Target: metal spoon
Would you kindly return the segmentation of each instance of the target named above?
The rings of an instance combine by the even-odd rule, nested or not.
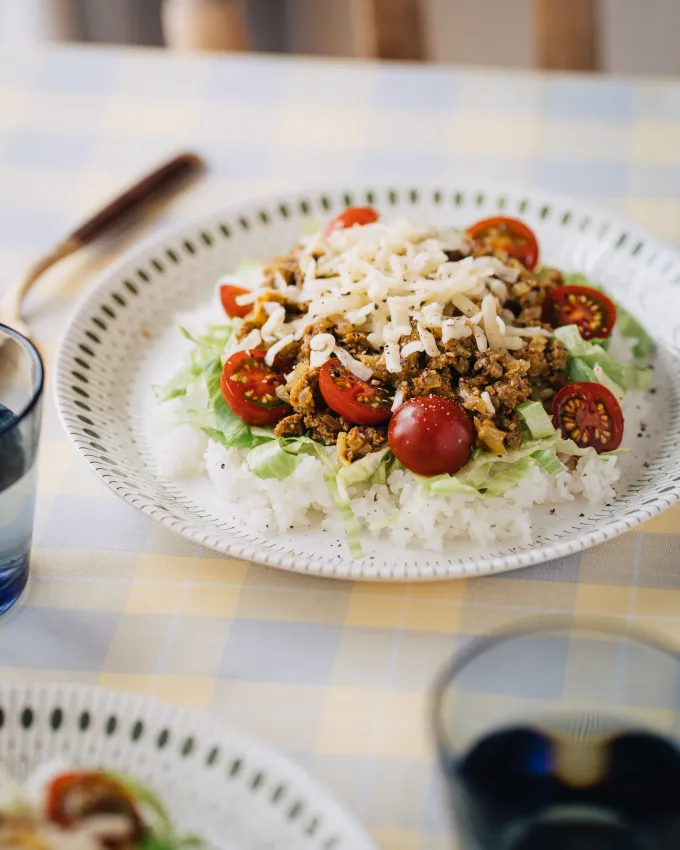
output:
[[[170,160],[141,179],[101,209],[43,256],[36,261],[16,287],[0,300],[0,323],[13,328],[25,336],[31,334],[28,327],[21,317],[21,302],[39,278],[51,267],[111,230],[129,215],[139,210],[152,196],[156,196],[162,192],[175,191],[184,184],[187,178],[196,174],[204,168],[204,161],[195,153],[183,153]]]

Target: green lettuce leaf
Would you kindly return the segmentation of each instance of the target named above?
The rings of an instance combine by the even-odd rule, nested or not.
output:
[[[221,359],[217,357],[205,365],[203,372],[209,398],[209,409],[213,416],[214,424],[209,427],[210,433],[204,427],[203,431],[226,447],[249,448],[253,443],[253,436],[249,426],[233,413],[226,403],[222,395],[220,383],[222,368]]]
[[[246,458],[247,465],[253,474],[262,479],[274,479],[281,481],[290,476],[296,469],[300,461],[300,457],[287,451],[281,444],[280,440],[270,440],[250,449]]]
[[[425,491],[434,494],[443,494],[458,493],[462,495],[468,495],[477,498],[481,496],[480,492],[476,488],[462,482],[458,477],[445,474],[428,478],[419,478]]]
[[[541,439],[554,435],[555,429],[549,416],[540,402],[525,402],[518,405],[516,409],[528,428],[530,434],[533,439]]]
[[[646,360],[654,353],[656,345],[653,339],[647,332],[640,322],[617,301],[613,298],[617,313],[615,328],[623,337],[636,339],[636,343],[633,352],[637,359]],[[580,273],[568,273],[562,275],[566,285],[573,285],[586,286],[600,290],[604,290],[599,284],[589,281],[587,277]],[[546,266],[539,273],[539,278],[543,278],[551,271],[556,271]]]
[[[347,488],[351,485],[364,482],[369,482],[377,472],[383,460],[389,451],[389,449],[384,449],[378,452],[374,452],[346,467],[340,468],[337,475],[337,483],[338,489],[342,496],[348,498],[348,493]]]
[[[351,507],[350,501],[346,496],[341,494],[338,487],[337,474],[329,473],[324,476],[330,495],[337,507],[341,517],[345,531],[350,552],[353,558],[359,558],[363,557],[363,550],[361,545],[359,525],[356,517]]]
[[[180,333],[194,344],[194,348],[190,352],[186,362],[179,371],[163,384],[154,386],[153,391],[158,401],[163,402],[186,395],[190,386],[201,377],[207,364],[215,358],[221,358],[225,348],[233,333],[232,325],[209,325],[205,333],[197,337],[193,336],[185,327],[179,326]]]
[[[507,466],[504,471],[490,478],[486,486],[486,494],[492,496],[502,496],[509,490],[516,486],[523,478],[536,464],[536,460],[531,456],[527,456]]]
[[[530,456],[535,452],[545,449],[554,449],[559,434],[554,428],[551,437],[539,440],[528,440],[518,449],[508,452],[504,455],[497,456],[478,448],[474,450],[467,464],[456,476],[458,480],[478,490],[487,490],[490,484],[497,475],[504,475],[508,468]],[[527,472],[527,467],[523,466],[524,471]]]
[[[581,380],[598,381],[594,366],[599,366],[614,383],[623,390],[649,388],[654,374],[651,369],[636,366],[632,367],[624,366],[617,361],[596,341],[584,341],[576,325],[567,325],[554,330],[555,337],[562,341],[569,354],[567,370],[571,380]]]
[[[550,475],[557,475],[565,468],[552,449],[541,449],[531,454],[530,457],[540,464]]]

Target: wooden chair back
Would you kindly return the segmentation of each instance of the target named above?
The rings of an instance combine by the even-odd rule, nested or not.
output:
[[[536,64],[540,69],[586,71],[597,70],[597,0],[532,0],[532,29]],[[360,0],[364,7],[359,13],[357,23],[372,21],[373,33],[373,56],[388,59],[417,60],[426,58],[424,39],[424,0]],[[457,0],[447,0],[447,8],[454,14]]]

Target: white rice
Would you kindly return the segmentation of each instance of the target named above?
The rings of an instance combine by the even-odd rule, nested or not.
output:
[[[428,494],[409,471],[393,471],[386,484],[354,485],[349,488],[353,511],[365,536],[380,537],[401,546],[418,545],[440,552],[448,540],[466,537],[484,545],[503,540],[519,539],[530,544],[532,540],[532,507],[569,502],[579,497],[592,506],[616,498],[615,485],[621,476],[616,457],[587,456],[579,459],[575,466],[553,477],[537,465],[519,483],[502,497],[478,498],[464,494]],[[189,425],[171,424],[181,408],[200,408],[206,402],[194,394],[159,406],[152,437],[159,475],[173,480],[206,474],[230,510],[254,531],[280,533],[319,524],[341,537],[345,531],[324,479],[325,465],[315,457],[305,455],[292,475],[283,481],[258,479],[245,463],[246,450],[224,448]],[[645,393],[629,392],[622,404],[626,425],[623,447],[631,448],[646,410]],[[176,345],[163,356],[158,384],[179,368],[186,349]],[[192,317],[182,316],[182,323],[200,332],[200,323],[223,320],[219,307],[210,319],[204,309]],[[625,364],[632,356],[628,340],[612,337],[616,357]],[[330,448],[328,457],[335,458],[335,448]]]
[[[568,502],[582,495],[591,505],[615,498],[614,486],[620,475],[616,458],[583,457],[579,460],[575,469],[552,476],[539,467],[533,467],[517,486],[501,497],[482,499],[460,494],[427,494],[420,483],[407,471],[396,470],[390,475],[386,484],[356,485],[350,488],[352,508],[362,530],[373,537],[389,538],[398,545],[421,545],[428,549],[442,550],[446,540],[469,537],[481,544],[516,538],[532,542],[531,508],[535,505]],[[310,526],[317,521],[316,511],[325,515],[322,526],[342,537],[343,526],[323,478],[325,467],[318,459],[306,455],[292,475],[283,481],[259,479],[250,472],[245,461],[245,451],[228,449],[210,440],[205,456],[205,467],[221,498],[255,530],[281,532]]]

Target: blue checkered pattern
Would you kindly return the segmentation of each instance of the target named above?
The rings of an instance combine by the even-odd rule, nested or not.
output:
[[[68,443],[48,396],[45,413],[32,582],[24,603],[0,621],[0,676],[86,682],[137,691],[218,713],[294,756],[338,793],[389,850],[436,850],[450,846],[433,763],[427,708],[430,683],[438,667],[476,635],[541,612],[597,614],[620,625],[634,621],[668,640],[680,639],[680,509],[668,511],[639,530],[580,555],[495,578],[415,586],[352,585],[290,575],[216,555],[171,535],[107,492]],[[192,147],[208,158],[211,172],[201,184],[160,213],[147,229],[259,193],[323,184],[340,176],[348,182],[437,177],[438,182],[473,174],[563,191],[606,205],[672,240],[680,240],[680,84],[454,70],[448,68],[255,57],[203,58],[158,52],[70,48],[0,57],[0,256],[7,281],[108,195],[173,151]],[[28,303],[30,324],[50,366],[66,319],[83,287],[138,236],[138,232],[105,241],[51,273]],[[536,698],[560,698],[568,648],[558,641],[536,679]]]

